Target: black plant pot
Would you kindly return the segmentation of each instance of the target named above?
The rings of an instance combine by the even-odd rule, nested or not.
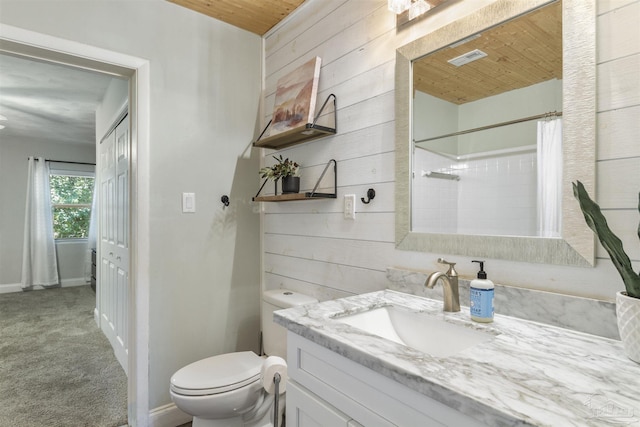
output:
[[[282,194],[294,193],[298,193],[300,188],[300,177],[294,176],[288,176],[282,178],[281,183],[282,181]]]

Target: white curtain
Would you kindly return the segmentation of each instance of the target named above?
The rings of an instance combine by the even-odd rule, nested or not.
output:
[[[537,172],[538,189],[537,193],[538,219],[538,237],[561,237],[562,189],[562,119],[538,121],[537,126]]]
[[[22,276],[21,282],[23,289],[29,289],[34,285],[49,286],[59,284],[59,279],[55,243],[53,232],[53,222],[49,178],[49,166],[43,157],[36,159],[31,156],[28,160],[28,172],[25,217]]]
[[[90,217],[90,221],[88,233],[87,246],[85,262],[85,281],[90,282],[91,278],[92,256],[92,249],[96,249],[97,239],[97,226],[96,193],[97,189],[96,182],[94,179],[94,184]]]

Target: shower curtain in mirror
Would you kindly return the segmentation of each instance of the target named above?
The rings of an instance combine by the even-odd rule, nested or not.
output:
[[[49,164],[41,157],[37,159],[29,156],[28,163],[28,172],[26,198],[24,236],[22,276],[21,282],[23,289],[29,289],[36,285],[47,286],[59,284],[59,279],[54,236],[53,231],[53,222],[49,178]]]
[[[537,121],[537,175],[538,189],[537,193],[538,219],[538,237],[561,237],[562,188],[562,119]]]

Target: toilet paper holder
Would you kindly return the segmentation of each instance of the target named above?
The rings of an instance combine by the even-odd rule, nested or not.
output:
[[[274,410],[273,422],[274,427],[278,427],[279,401],[279,396],[281,392],[284,393],[286,389],[287,377],[287,366],[286,362],[283,358],[276,356],[270,356],[262,363],[261,372],[262,384],[267,393],[274,394],[274,398],[273,402]]]
[[[274,408],[274,414],[273,418],[274,422],[273,423],[274,427],[278,427],[279,426],[278,422],[279,404],[279,389],[281,378],[281,374],[276,372],[274,375],[273,380],[275,385]]]

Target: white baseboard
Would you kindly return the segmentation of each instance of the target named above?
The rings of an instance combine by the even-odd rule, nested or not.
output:
[[[75,278],[71,279],[62,279],[60,287],[68,287],[81,286],[88,285],[84,278]],[[23,292],[22,286],[19,282],[15,284],[0,284],[0,294],[4,293]],[[35,285],[31,290],[41,290],[46,288],[39,285]]]
[[[20,283],[16,283],[18,284],[4,284],[0,285],[0,294],[5,293],[21,292],[22,291],[22,287]]]
[[[90,283],[83,277],[79,277],[81,278],[62,279],[61,282],[61,287],[67,287],[80,286],[87,285]]]
[[[192,421],[192,416],[189,415],[178,409],[174,403],[171,403],[151,410],[149,414],[149,422],[148,427],[175,427]]]

